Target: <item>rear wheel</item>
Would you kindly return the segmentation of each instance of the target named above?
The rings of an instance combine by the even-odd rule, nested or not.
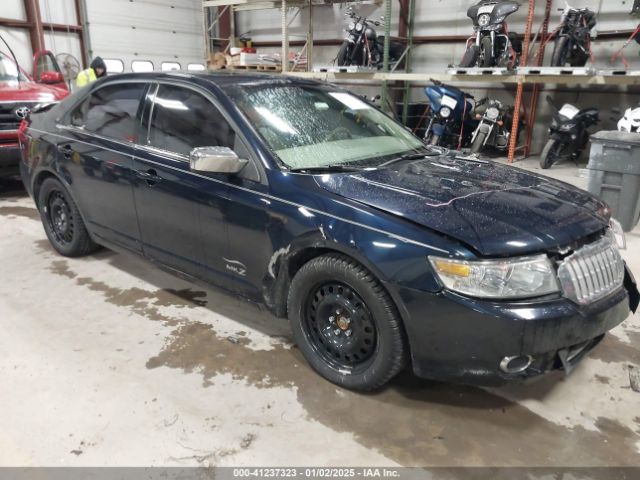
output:
[[[477,62],[480,51],[478,45],[473,45],[467,49],[460,63],[460,67],[465,68],[471,68],[475,66]]]
[[[311,367],[328,380],[346,388],[361,390],[371,390],[381,387],[402,370],[406,362],[406,350],[401,321],[395,305],[378,280],[366,269],[351,259],[342,255],[336,254],[319,257],[310,261],[301,268],[292,281],[288,299],[288,313],[295,341]]]
[[[99,248],[91,239],[87,231],[77,206],[68,191],[58,179],[48,178],[42,183],[38,196],[38,206],[47,237],[56,251],[65,256],[72,257],[84,256],[95,251]]]
[[[561,140],[555,139],[550,139],[547,143],[541,155],[540,162],[540,167],[543,169],[548,169],[561,158],[561,154],[564,147],[564,145]]]
[[[565,67],[568,50],[569,41],[568,37],[563,36],[558,39],[555,45],[553,53],[551,62],[551,66],[560,67]]]

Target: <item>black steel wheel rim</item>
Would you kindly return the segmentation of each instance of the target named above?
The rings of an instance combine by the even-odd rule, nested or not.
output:
[[[372,315],[362,298],[350,287],[339,282],[327,282],[312,289],[304,309],[303,328],[309,342],[316,354],[320,356],[324,362],[332,368],[339,371],[348,370],[352,373],[366,369],[373,359],[377,346],[377,329]]]
[[[73,239],[74,229],[74,221],[71,210],[65,197],[62,192],[55,190],[49,195],[47,203],[47,219],[50,230],[56,242],[61,245],[66,245],[71,243]]]

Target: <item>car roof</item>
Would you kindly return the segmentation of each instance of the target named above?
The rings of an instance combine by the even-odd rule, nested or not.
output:
[[[126,73],[109,76],[104,82],[116,81],[124,79],[136,79],[148,81],[161,80],[184,80],[207,81],[217,86],[223,90],[240,85],[282,84],[299,85],[325,85],[321,82],[310,80],[279,74],[255,72],[255,73],[244,70],[221,70],[217,71],[191,72],[182,71],[160,72]]]

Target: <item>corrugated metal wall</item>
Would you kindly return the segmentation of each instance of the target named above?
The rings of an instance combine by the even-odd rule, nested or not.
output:
[[[94,54],[107,58],[122,59],[125,65],[125,71],[131,71],[131,63],[137,60],[153,62],[155,69],[159,71],[163,62],[178,62],[184,69],[191,63],[204,64],[204,51],[202,5],[200,0],[87,0],[87,8],[91,45]]]
[[[201,0],[86,0],[91,50],[91,56],[99,55],[105,58],[122,60],[125,71],[131,71],[132,62],[137,60],[151,61],[156,70],[160,70],[164,62],[178,62],[183,69],[193,63],[204,65],[204,48]],[[78,25],[73,0],[39,0],[42,22],[49,23]],[[79,37],[72,33],[45,30],[45,46],[56,54],[69,53],[79,59],[81,55]],[[27,31],[15,28],[0,28],[0,31],[11,45],[24,69],[30,72],[32,52]],[[27,20],[22,0],[1,0],[2,6],[0,17],[21,20]]]

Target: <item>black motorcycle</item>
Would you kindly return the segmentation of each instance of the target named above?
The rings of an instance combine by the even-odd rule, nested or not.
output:
[[[586,8],[574,8],[567,5],[566,9],[561,9],[563,12],[561,24],[555,41],[555,45],[552,57],[551,66],[564,67],[567,63],[571,66],[576,67],[584,67],[591,56],[591,31],[596,25],[596,13]]]
[[[469,40],[469,44],[460,66],[466,68],[477,66],[484,68],[498,67],[515,68],[519,63],[520,56],[522,52],[522,42],[519,35],[509,31],[505,20],[510,15],[519,10],[520,6],[516,1],[490,1],[484,0],[468,9],[467,16],[473,20],[475,35]]]
[[[337,58],[337,62],[338,66],[358,66],[378,68],[383,68],[385,36],[378,36],[374,27],[380,26],[384,20],[384,16],[377,21],[371,20],[356,14],[350,7],[344,15],[351,19],[346,30],[348,34],[339,51]],[[397,63],[400,59],[403,53],[403,45],[392,41],[390,45],[389,60],[391,64]]]
[[[577,160],[588,144],[589,138],[588,128],[599,123],[599,112],[597,108],[580,109],[567,103],[559,110],[549,96],[547,100],[553,110],[553,119],[549,130],[550,137],[541,155],[540,163],[541,169],[547,169],[560,160],[568,159]]]
[[[489,99],[482,99],[476,105],[475,116],[479,123],[472,135],[471,140],[471,153],[478,153],[486,148],[490,148],[502,152],[507,150],[510,142],[511,130],[513,123],[513,114],[514,108],[506,105],[497,100]],[[523,122],[521,121],[521,127],[523,126]],[[522,132],[522,127],[518,130]]]

